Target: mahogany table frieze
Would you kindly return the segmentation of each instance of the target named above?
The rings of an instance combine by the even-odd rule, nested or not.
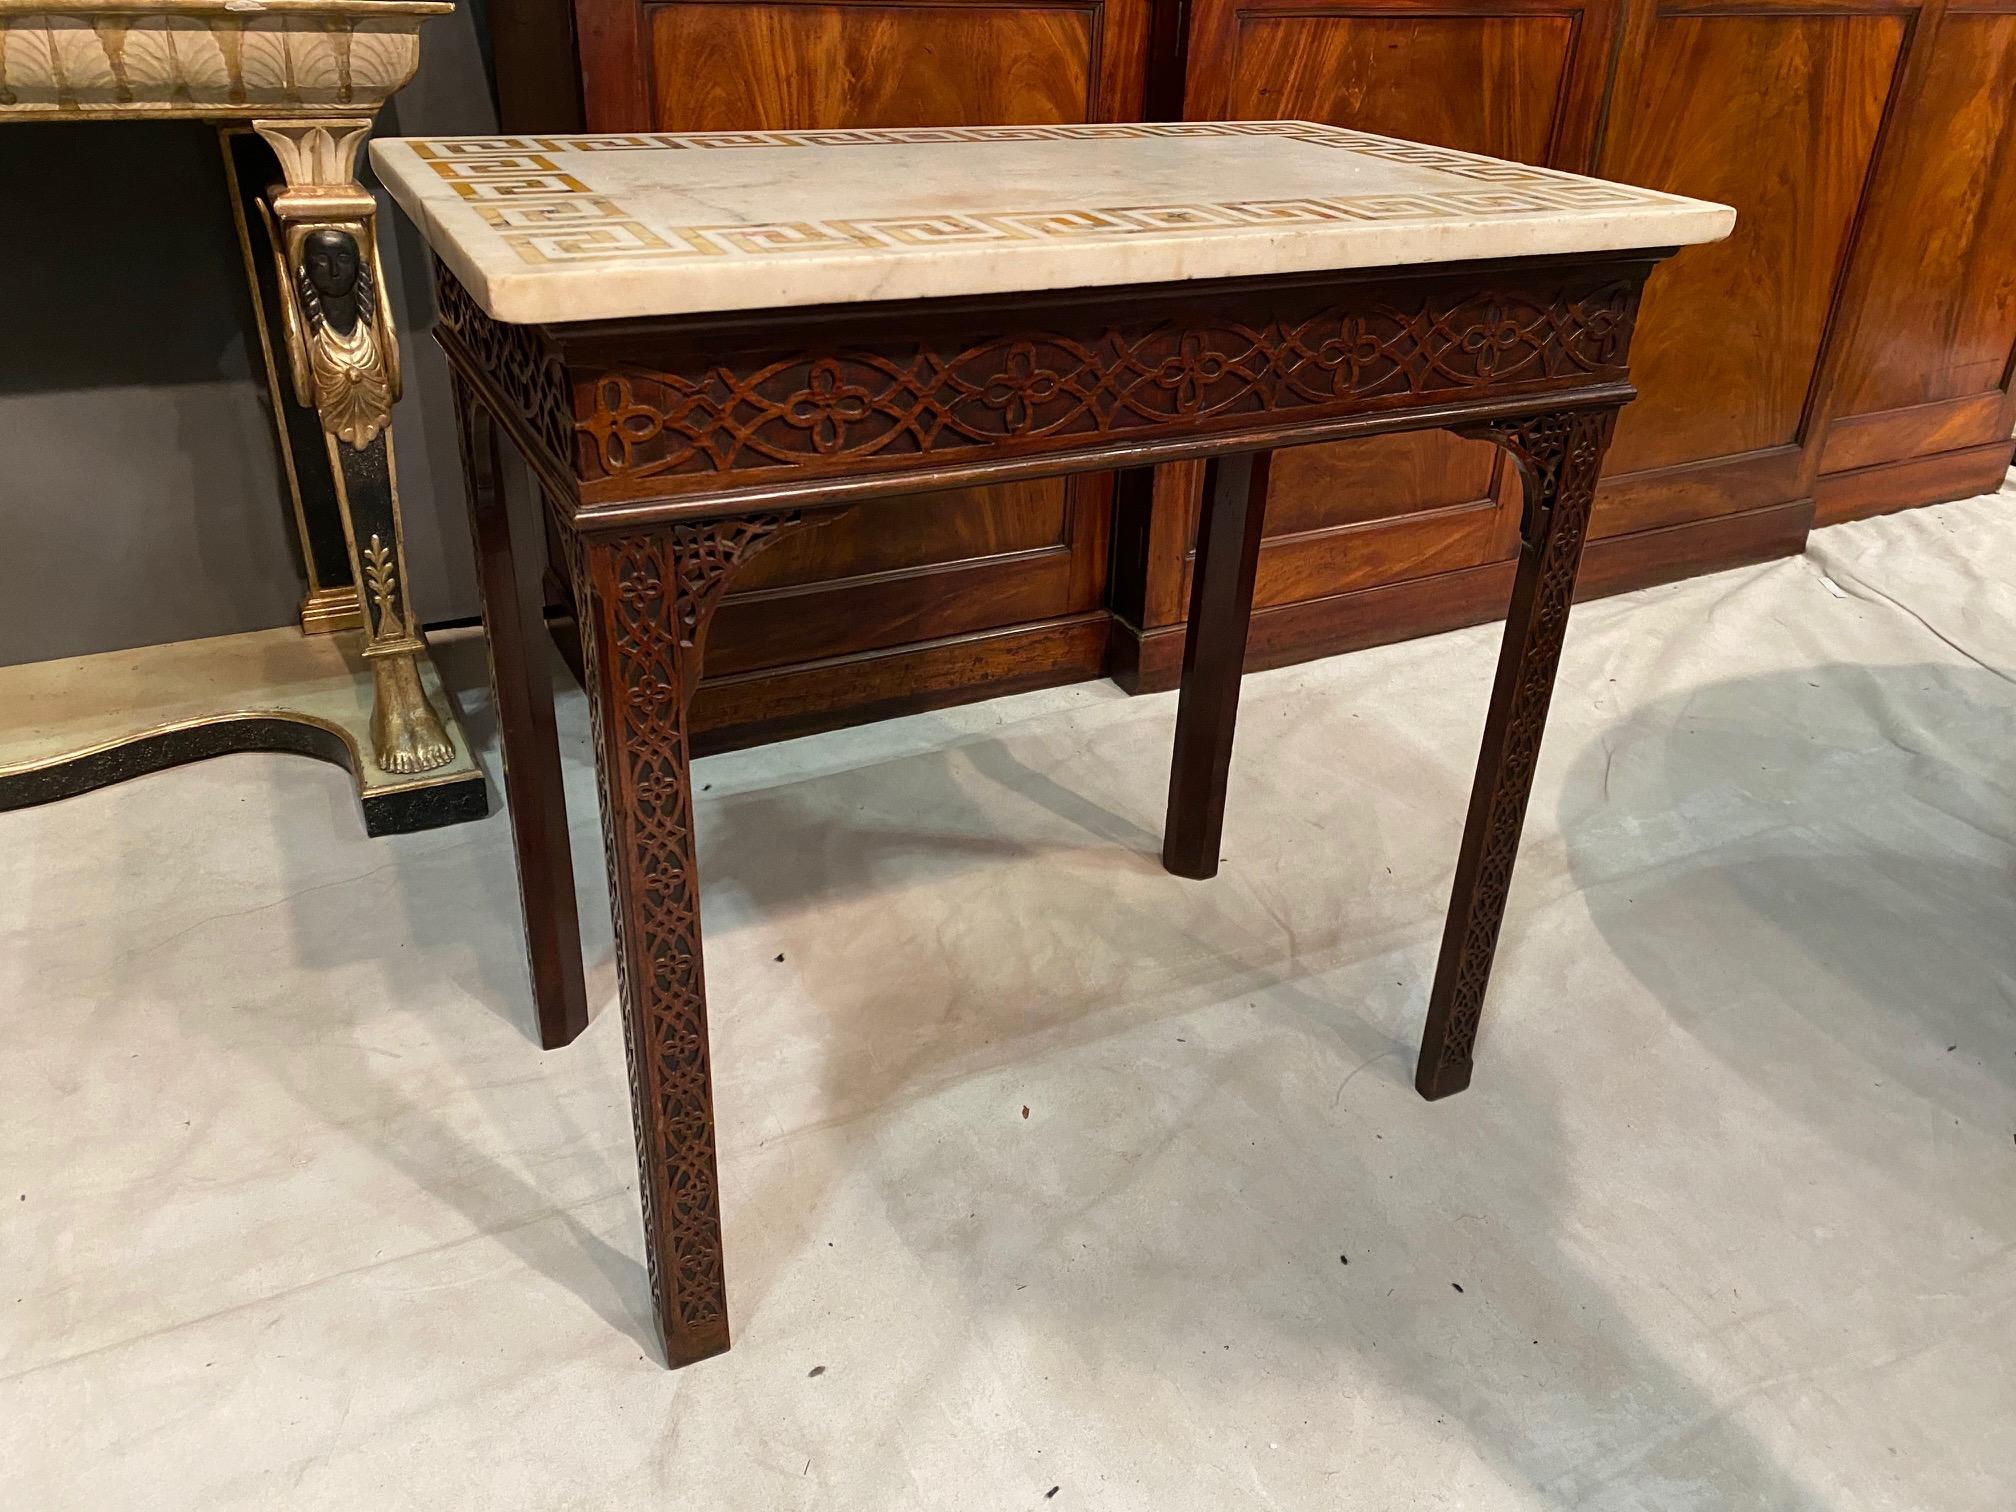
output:
[[[582,524],[635,501],[713,507],[742,491],[820,500],[887,492],[898,477],[920,489],[1206,454],[1213,436],[1294,444],[1374,431],[1381,412],[1443,405],[1453,424],[1474,405],[1627,380],[1625,359],[1652,253],[1624,265],[1485,265],[1443,278],[1295,279],[1256,291],[1249,282],[976,301],[949,309],[944,301],[786,313],[756,322],[698,318],[617,332],[513,326],[492,320],[439,261],[435,281],[443,338],[504,405],[518,443],[579,502]]]

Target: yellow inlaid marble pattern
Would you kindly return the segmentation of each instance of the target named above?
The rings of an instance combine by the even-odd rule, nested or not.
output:
[[[1734,221],[1727,208],[1640,188],[1311,122],[1257,121],[765,132],[489,136],[378,142],[372,151],[382,177],[479,301],[500,320],[564,320],[943,293],[961,293],[1659,246],[1719,238]],[[890,256],[910,258],[897,277]]]

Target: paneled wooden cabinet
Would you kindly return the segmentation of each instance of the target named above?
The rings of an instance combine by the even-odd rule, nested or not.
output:
[[[1824,521],[1989,489],[2009,460],[2016,315],[2016,0],[1195,0],[535,0],[497,5],[492,33],[506,130],[684,130],[1304,117],[1719,199],[1740,211],[1731,240],[1686,251],[1654,275],[1633,359],[1642,398],[1626,413],[1613,449],[1584,581],[1600,592],[1799,550],[1817,514]],[[697,716],[715,746],[1106,672],[1137,689],[1172,686],[1180,661],[1198,470],[1179,466],[1152,476],[1096,477],[870,505],[761,559],[720,616]],[[1276,461],[1251,660],[1271,664],[1491,617],[1502,609],[1517,543],[1517,483],[1482,444],[1430,435],[1301,449]]]
[[[1616,9],[1611,0],[1436,0],[1203,0],[1190,13],[1183,112],[1190,118],[1307,118],[1543,165],[1587,172],[1611,54]],[[1254,664],[1270,664],[1484,618],[1502,610],[1518,548],[1517,486],[1495,447],[1436,433],[1299,449],[1275,460],[1250,638]],[[1120,530],[1144,535],[1142,615],[1116,624],[1114,672],[1132,687],[1171,687],[1179,672],[1200,466],[1166,468],[1155,485],[1156,508],[1141,527],[1123,518]]]
[[[2016,331],[2016,3],[1931,6],[1917,17],[1892,86],[1891,111],[1832,333],[1818,411],[1826,416],[1814,489],[1821,524],[1930,499],[1961,497],[1993,485],[2007,451],[2016,363],[2011,334]]]
[[[946,493],[870,504],[766,552],[740,575],[710,634],[709,675],[695,706],[696,725],[716,746],[1004,690],[1095,677],[1105,669],[1111,477],[1097,476]],[[930,0],[822,0],[816,4],[758,0],[576,0],[583,126],[592,131],[686,131],[987,123],[1036,124],[1138,119],[1143,113],[1151,14],[1148,0]],[[565,123],[565,99],[527,104],[540,121],[521,120],[506,86],[503,115],[510,130]]]

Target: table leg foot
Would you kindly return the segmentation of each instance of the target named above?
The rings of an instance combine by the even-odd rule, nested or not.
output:
[[[1174,875],[1201,880],[1217,874],[1227,784],[1264,514],[1271,453],[1260,452],[1214,457],[1207,462],[1193,574],[1162,856],[1164,867]]]
[[[724,1352],[729,1341],[687,719],[690,699],[700,681],[705,630],[735,568],[797,519],[796,515],[734,518],[580,539],[573,559],[593,722],[640,1174],[647,1262],[666,1363],[674,1367]]]
[[[1416,1090],[1425,1100],[1434,1101],[1460,1093],[1470,1086],[1474,1066],[1467,1060],[1428,1067],[1425,1062],[1417,1067]]]
[[[1615,408],[1560,411],[1492,424],[1470,433],[1506,448],[1520,469],[1524,499],[1523,541],[1416,1072],[1416,1088],[1425,1098],[1438,1099],[1463,1090],[1471,1081],[1474,1047],[1576,582],[1595,486],[1615,415]]]
[[[375,701],[371,725],[375,761],[386,772],[409,774],[429,771],[453,761],[454,750],[440,719],[424,693],[413,653],[407,652],[373,661]]]

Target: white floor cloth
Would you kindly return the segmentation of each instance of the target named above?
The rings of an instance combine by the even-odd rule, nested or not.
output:
[[[341,775],[295,758],[232,756],[0,821],[0,1501],[13,1508],[555,1509],[1535,1509],[2008,1512],[2016,1464],[2016,480],[1998,496],[1822,531],[1805,557],[1584,605],[1571,633],[1472,1091],[1428,1106],[1408,1086],[1498,631],[1488,626],[1248,678],[1221,877],[1179,882],[1155,861],[1174,701],[1091,684],[709,760],[698,771],[735,1351],[674,1375],[649,1355],[635,1177],[580,698],[563,705],[597,1019],[577,1047],[546,1056],[533,1047],[505,822],[367,842]],[[474,729],[489,731],[480,657],[450,655]]]

